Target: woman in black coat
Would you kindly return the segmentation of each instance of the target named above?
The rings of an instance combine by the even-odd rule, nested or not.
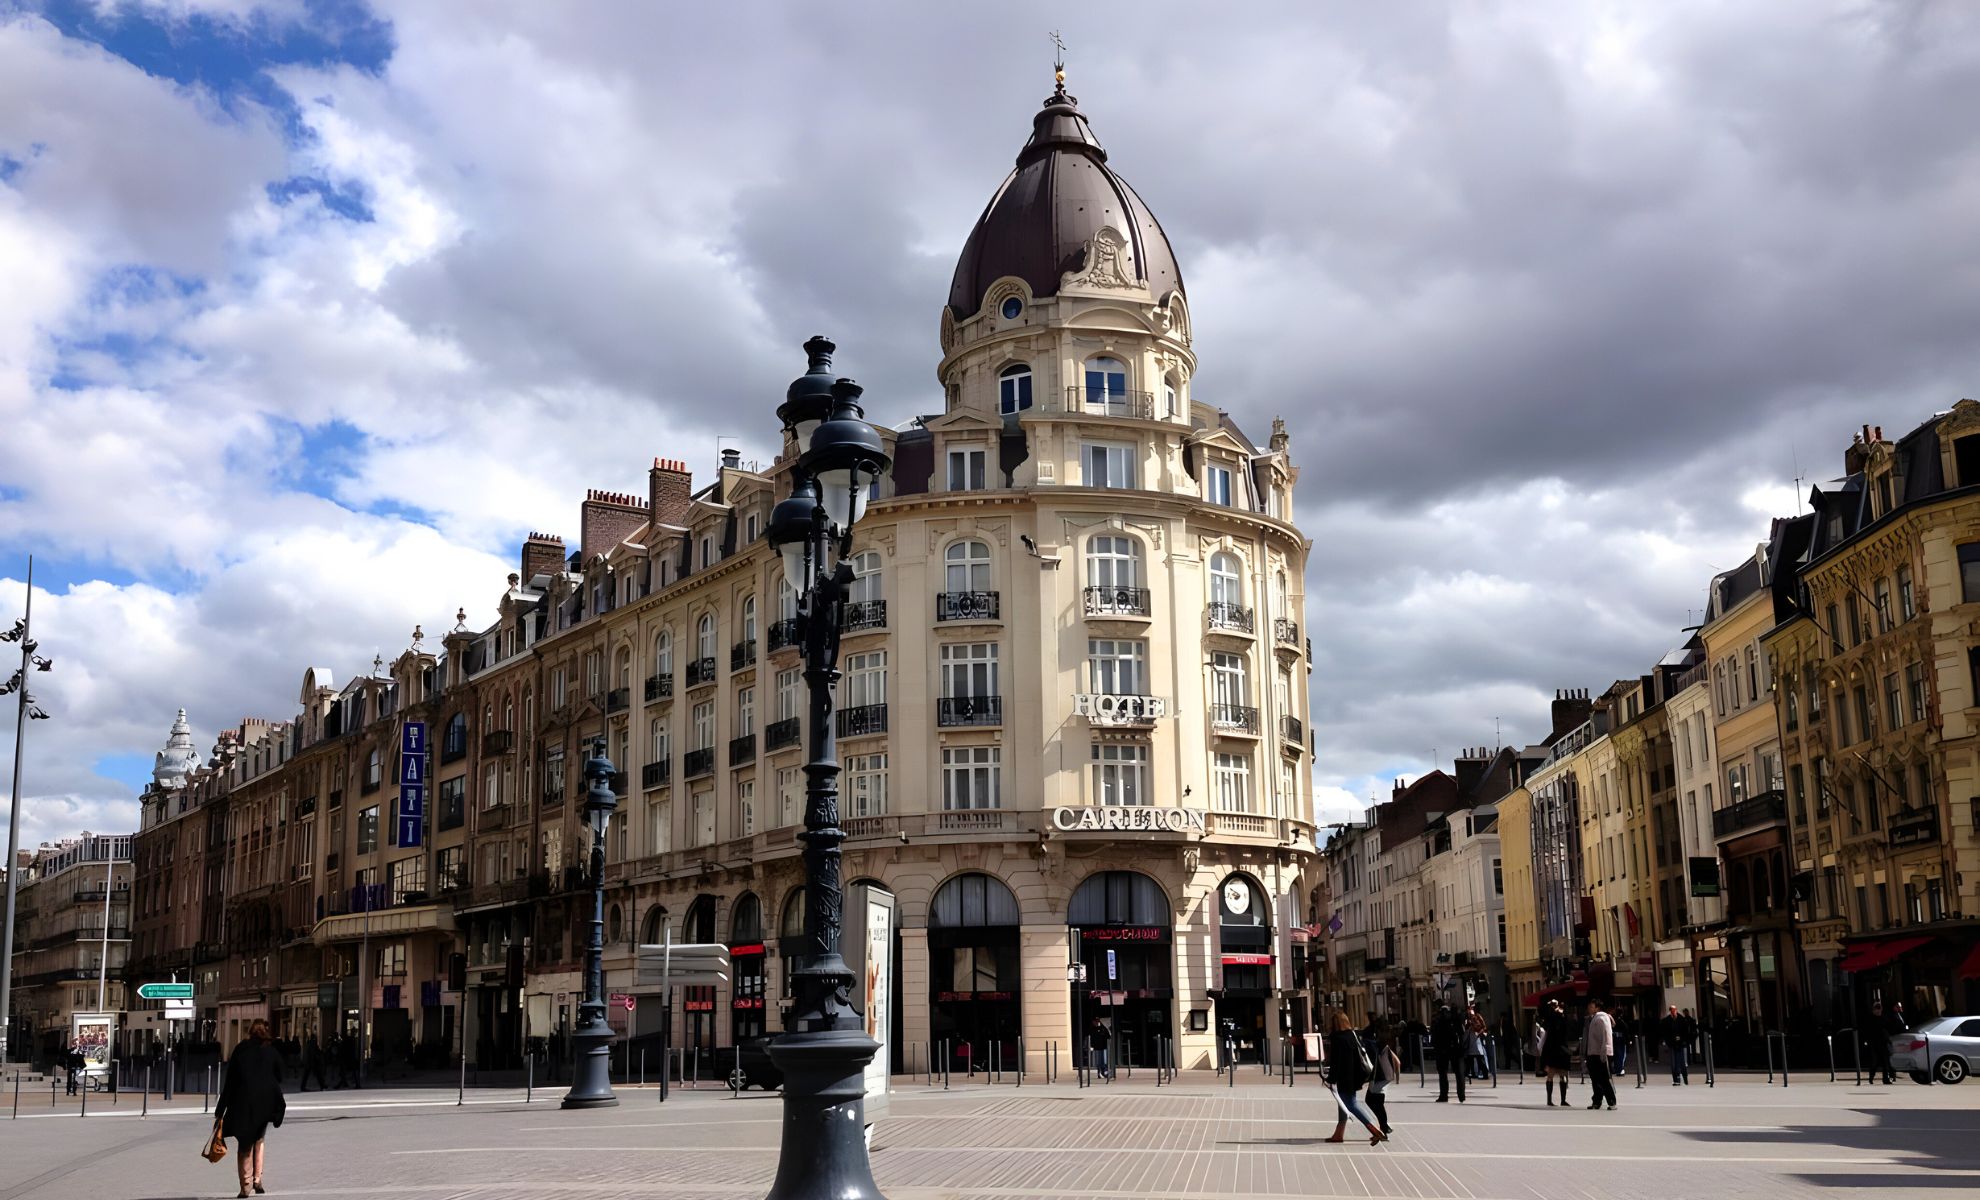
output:
[[[1336,1095],[1339,1114],[1335,1131],[1326,1141],[1336,1143],[1343,1142],[1348,1118],[1352,1114],[1369,1132],[1371,1146],[1387,1139],[1357,1097],[1359,1090],[1369,1082],[1372,1071],[1363,1068],[1363,1045],[1345,1012],[1336,1010],[1332,1017],[1326,1045],[1327,1082]]]
[[[270,1027],[264,1019],[251,1022],[248,1039],[241,1043],[228,1060],[224,1081],[215,1111],[223,1134],[236,1140],[241,1197],[264,1193],[262,1178],[265,1133],[270,1126],[280,1127],[286,1111],[281,1082],[281,1057],[273,1044]]]
[[[1553,1106],[1555,1080],[1559,1081],[1561,1106],[1566,1107],[1568,1082],[1572,1074],[1570,1044],[1574,1034],[1573,1024],[1558,1000],[1551,1000],[1540,1014],[1539,1023],[1541,1034],[1539,1061],[1547,1094],[1548,1106]]]

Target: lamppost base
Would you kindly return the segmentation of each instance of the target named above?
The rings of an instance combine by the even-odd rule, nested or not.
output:
[[[619,1102],[610,1085],[610,1060],[612,1033],[609,1027],[601,1029],[582,1027],[572,1035],[576,1048],[572,1086],[560,1105],[565,1109],[598,1108],[617,1106]]]
[[[860,1029],[787,1033],[770,1044],[767,1052],[784,1075],[783,1097],[784,1117],[778,1171],[768,1200],[885,1200],[871,1174],[864,1129],[864,1070],[881,1047]]]

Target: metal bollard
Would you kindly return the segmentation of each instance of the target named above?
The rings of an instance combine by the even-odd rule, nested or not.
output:
[[[639,1086],[644,1087],[644,1082],[646,1051],[643,1046],[640,1051],[639,1062]]]
[[[1022,1088],[1025,1067],[1025,1054],[1024,1038],[1020,1035],[1017,1039],[1017,1065],[1015,1086]]]
[[[943,1089],[948,1090],[950,1085],[951,1041],[945,1038],[943,1045],[942,1071]]]
[[[1635,1039],[1636,1046],[1637,1088],[1641,1089],[1647,1084],[1647,1048],[1646,1041],[1643,1035],[1638,1035]]]
[[[86,1072],[80,1072],[79,1090],[80,1098],[80,1109],[79,1116],[87,1117],[87,1099],[90,1089],[90,1081]]]
[[[1715,1069],[1713,1036],[1708,1032],[1702,1033],[1705,1065],[1705,1072],[1708,1088],[1715,1087]]]
[[[151,1089],[151,1082],[152,1068],[148,1067],[147,1070],[145,1091],[141,1105],[141,1117],[148,1117],[148,1102]]]
[[[466,1070],[466,1060],[465,1055],[463,1051],[460,1060],[459,1082],[457,1096],[457,1106],[464,1106],[464,1101]]]
[[[20,1090],[20,1075],[17,1073],[14,1080],[14,1092],[12,1108],[12,1115],[10,1119],[18,1119],[19,1098]]]
[[[532,1053],[526,1056],[526,1090],[525,1099],[526,1105],[533,1100],[533,1067],[535,1055]]]

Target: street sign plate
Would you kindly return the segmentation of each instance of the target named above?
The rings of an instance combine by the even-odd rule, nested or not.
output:
[[[166,1002],[164,1010],[164,1017],[168,1020],[192,1020],[195,1016],[195,1006],[191,1000],[171,1000]]]
[[[154,982],[140,985],[138,992],[139,998],[151,1000],[191,1000],[194,995],[194,985],[190,982],[178,983]]]

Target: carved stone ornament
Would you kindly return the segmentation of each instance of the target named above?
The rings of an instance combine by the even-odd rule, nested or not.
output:
[[[1083,266],[1078,271],[1067,273],[1062,279],[1061,288],[1089,288],[1097,290],[1124,290],[1139,287],[1132,268],[1132,255],[1125,237],[1111,227],[1102,227],[1086,244]]]
[[[940,344],[945,354],[953,350],[957,341],[957,334],[956,325],[952,311],[945,305],[942,309],[941,313],[939,334]]]

